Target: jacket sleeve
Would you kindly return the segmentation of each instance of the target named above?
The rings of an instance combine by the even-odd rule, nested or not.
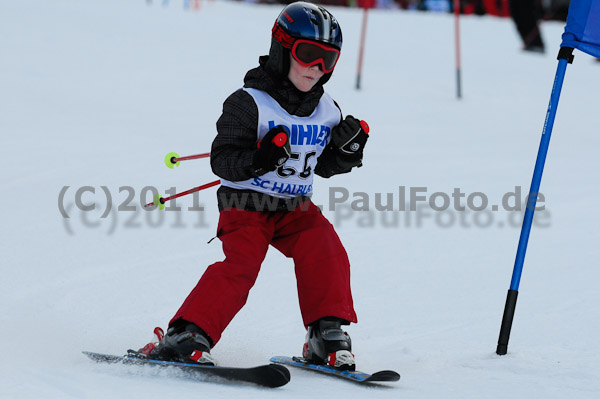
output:
[[[228,97],[224,103],[222,113],[216,124],[217,130],[217,135],[212,144],[210,157],[213,173],[222,178],[232,181],[243,181],[257,176],[252,165],[256,150],[258,115],[258,109],[252,97],[240,88]]]
[[[341,153],[333,144],[332,139],[318,159],[315,169],[315,174],[320,176],[326,178],[339,174],[347,173],[351,171],[353,167],[361,167],[363,154],[361,149],[360,153],[349,155]],[[341,119],[342,115],[341,109],[338,104],[334,101],[335,104],[340,111]]]

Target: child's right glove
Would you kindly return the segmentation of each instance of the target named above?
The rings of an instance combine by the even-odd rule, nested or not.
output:
[[[350,115],[347,115],[345,119],[332,130],[332,141],[334,146],[338,148],[341,154],[353,158],[362,158],[363,149],[369,137],[369,128],[366,122],[357,119]]]
[[[289,133],[286,127],[280,125],[271,129],[267,133],[257,144],[258,149],[254,155],[252,164],[255,174],[259,176],[263,175],[270,171],[273,171],[284,164],[291,157],[291,149],[289,141]]]

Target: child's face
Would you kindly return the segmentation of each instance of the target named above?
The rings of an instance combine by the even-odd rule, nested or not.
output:
[[[299,64],[290,54],[290,68],[288,76],[289,80],[292,82],[297,89],[303,92],[307,92],[311,90],[324,74],[325,73],[320,70],[318,65],[314,65],[310,67],[305,67]]]

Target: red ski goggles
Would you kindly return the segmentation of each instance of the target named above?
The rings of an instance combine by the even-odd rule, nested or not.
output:
[[[312,41],[301,39],[297,39],[294,43],[291,50],[291,53],[294,59],[300,64],[305,67],[309,67],[320,64],[321,68],[324,73],[329,73],[333,71],[340,55],[340,51],[336,48]]]

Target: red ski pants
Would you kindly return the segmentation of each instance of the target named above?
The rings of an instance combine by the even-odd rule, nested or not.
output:
[[[226,260],[210,265],[172,320],[183,319],[197,325],[209,335],[216,345],[222,333],[233,318],[245,304],[250,290],[254,284],[270,244],[286,256],[294,260],[300,308],[305,326],[323,317],[334,316],[353,322],[357,321],[350,288],[350,267],[347,255],[333,227],[312,202],[306,202],[291,212],[257,212],[234,209],[226,209],[221,212],[218,228],[218,236],[222,242]]]

